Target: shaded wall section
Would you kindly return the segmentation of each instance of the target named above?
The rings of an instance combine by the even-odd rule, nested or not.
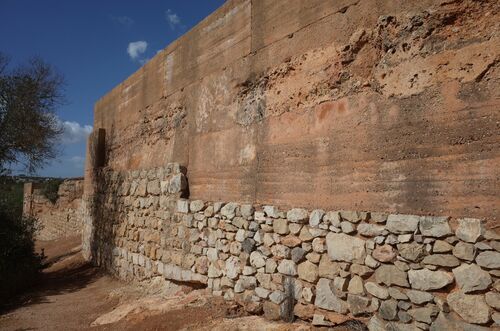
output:
[[[76,179],[65,179],[59,186],[57,194],[57,200],[53,202],[44,195],[41,188],[42,184],[28,183],[24,183],[24,197],[23,214],[35,217],[39,223],[40,229],[36,236],[40,240],[53,240],[66,237],[73,236],[82,232],[82,217],[80,216],[83,190],[83,178]]]
[[[212,201],[233,201],[270,204],[286,207],[296,206],[485,218],[489,227],[496,223],[500,204],[499,155],[500,92],[499,85],[499,4],[495,1],[355,1],[278,1],[272,0],[250,1],[229,1],[168,47],[96,103],[94,127],[106,130],[106,166],[119,172],[163,166],[169,162],[178,162],[187,168],[191,198]]]

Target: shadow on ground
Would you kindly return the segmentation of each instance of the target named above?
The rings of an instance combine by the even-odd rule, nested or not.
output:
[[[49,302],[46,297],[66,293],[77,291],[85,287],[103,275],[102,271],[85,261],[81,257],[81,248],[67,250],[65,242],[71,242],[73,247],[79,240],[71,237],[61,242],[61,247],[50,247],[48,251],[52,254],[43,262],[43,269],[37,282],[23,293],[9,302],[0,304],[0,315],[7,313],[21,307],[27,307],[30,305]],[[43,243],[40,243],[36,246],[43,247]]]

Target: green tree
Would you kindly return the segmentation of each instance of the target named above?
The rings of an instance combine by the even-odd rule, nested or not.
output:
[[[7,303],[7,299],[11,297],[34,281],[41,267],[42,257],[35,252],[34,240],[37,224],[35,219],[22,215],[23,189],[21,184],[2,174],[6,174],[11,165],[22,164],[30,173],[58,154],[56,140],[62,132],[61,124],[53,112],[63,99],[62,93],[63,79],[50,65],[39,59],[33,59],[26,64],[15,68],[10,68],[8,57],[0,52],[0,305]]]
[[[9,58],[0,52],[0,174],[13,164],[23,164],[30,173],[58,154],[56,140],[62,132],[61,124],[54,113],[55,109],[63,100],[62,88],[63,84],[63,78],[52,66],[37,58],[32,59],[26,64],[13,68],[9,67]]]

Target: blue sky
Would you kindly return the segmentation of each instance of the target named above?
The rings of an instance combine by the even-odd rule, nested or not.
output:
[[[184,33],[223,4],[225,0],[191,0],[187,1],[159,0],[145,1],[115,0],[0,0],[0,51],[9,55],[13,64],[23,63],[33,56],[38,56],[56,67],[66,80],[65,93],[67,102],[59,108],[57,114],[65,129],[59,148],[63,153],[49,165],[36,173],[42,176],[74,177],[83,175],[86,137],[91,130],[93,119],[93,106],[97,100],[139,68],[142,64]]]

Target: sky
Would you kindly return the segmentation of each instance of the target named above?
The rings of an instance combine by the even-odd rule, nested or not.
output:
[[[55,177],[83,177],[86,138],[92,130],[93,116],[93,108],[96,101],[129,76],[159,51],[186,32],[223,4],[225,0],[187,0],[183,1],[165,0],[150,0],[146,1],[118,0],[0,0],[0,52],[7,54],[10,58],[13,66],[24,63],[32,57],[37,56],[54,66],[65,78],[65,103],[58,108],[57,115],[64,130],[57,148],[61,151],[60,156],[42,169],[37,171],[37,175]]]

